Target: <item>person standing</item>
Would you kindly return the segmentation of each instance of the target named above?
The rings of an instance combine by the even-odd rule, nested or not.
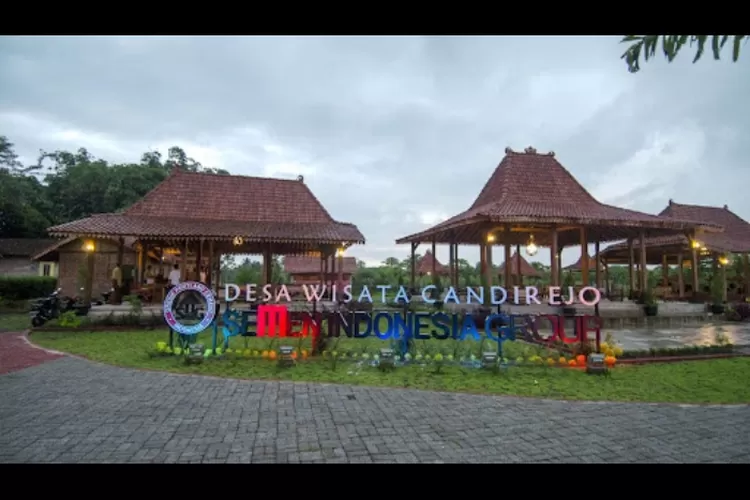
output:
[[[117,261],[115,268],[113,269],[111,277],[113,291],[111,304],[121,304],[122,300],[122,285],[123,281],[122,274],[121,263]]]
[[[180,284],[180,272],[178,264],[174,264],[173,270],[169,274],[169,285],[167,289],[168,290]]]

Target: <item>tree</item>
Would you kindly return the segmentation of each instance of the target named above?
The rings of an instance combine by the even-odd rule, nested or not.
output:
[[[640,69],[640,56],[646,61],[655,56],[659,41],[661,41],[662,51],[669,62],[673,61],[684,46],[696,47],[696,53],[693,59],[693,63],[697,62],[704,55],[706,46],[709,42],[715,60],[720,60],[721,52],[728,41],[732,38],[732,61],[736,62],[739,57],[741,44],[743,39],[747,42],[748,35],[627,35],[620,42],[631,44],[621,58],[625,60],[631,73],[637,73]]]

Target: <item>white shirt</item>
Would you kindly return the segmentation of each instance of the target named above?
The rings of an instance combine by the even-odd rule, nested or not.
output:
[[[178,269],[174,269],[170,272],[169,276],[169,280],[171,284],[171,285],[175,286],[179,285],[180,281],[180,277],[181,273]]]

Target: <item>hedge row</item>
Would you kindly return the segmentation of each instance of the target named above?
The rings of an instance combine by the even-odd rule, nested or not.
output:
[[[2,300],[13,301],[34,299],[43,297],[53,292],[57,286],[57,279],[53,277],[31,276],[0,276],[0,297]]]

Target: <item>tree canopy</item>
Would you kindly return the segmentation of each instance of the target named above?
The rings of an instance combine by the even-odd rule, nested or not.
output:
[[[640,69],[640,60],[642,56],[645,62],[654,57],[661,41],[662,52],[669,62],[672,62],[682,49],[686,46],[695,47],[696,51],[693,61],[694,63],[701,59],[709,45],[715,60],[720,60],[722,51],[730,40],[732,49],[731,53],[732,61],[736,62],[739,58],[741,45],[743,41],[747,42],[748,35],[626,35],[620,43],[628,43],[629,47],[621,57],[626,62],[631,73],[637,73]]]
[[[175,146],[169,149],[165,159],[159,151],[145,152],[138,163],[112,163],[95,157],[83,147],[74,152],[66,151],[41,151],[36,163],[26,166],[19,160],[13,144],[6,136],[0,136],[0,238],[44,237],[49,226],[89,216],[96,213],[109,213],[126,208],[142,197],[164,179],[173,168],[227,174],[224,170],[205,167],[188,156],[182,148]]]

